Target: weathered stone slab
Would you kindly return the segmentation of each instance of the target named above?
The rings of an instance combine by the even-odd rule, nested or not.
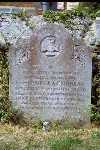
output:
[[[0,17],[0,32],[2,32],[10,25],[13,20],[12,21],[11,16],[4,15]]]
[[[36,15],[36,11],[34,7],[12,7],[12,14],[15,13],[13,14],[17,14],[21,12],[26,12],[26,15],[31,16],[32,15]]]
[[[96,45],[100,45],[100,17],[96,17]]]
[[[64,26],[60,24],[46,23],[41,25],[34,29],[32,36],[25,38],[19,38],[16,43],[15,46],[10,49],[9,57],[10,69],[10,98],[13,104],[13,106],[19,109],[23,112],[27,119],[31,119],[38,118],[42,120],[57,120],[66,119],[73,122],[81,122],[83,124],[89,121],[88,110],[91,103],[91,80],[92,64],[89,48],[83,44],[75,46],[73,42],[72,37],[68,30],[64,28]]]
[[[14,45],[20,36],[23,36],[24,32],[26,32],[28,29],[29,33],[30,31],[29,27],[26,26],[24,22],[23,22],[18,18],[14,20],[13,18],[12,21],[2,25],[0,29],[0,30],[4,36],[7,40],[8,41],[12,44]]]
[[[8,7],[0,6],[0,14],[11,14],[12,9]]]
[[[28,16],[35,15],[36,15],[36,12],[34,7],[21,7],[7,6],[0,6],[0,14],[9,14],[7,15],[12,14],[18,14],[24,11],[25,11]]]

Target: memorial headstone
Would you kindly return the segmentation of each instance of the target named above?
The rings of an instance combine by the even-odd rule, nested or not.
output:
[[[96,17],[96,45],[100,45],[100,17]]]
[[[75,46],[71,35],[67,29],[61,24],[53,23],[46,23],[36,28],[35,28],[31,36],[25,39],[20,37],[17,41],[15,45],[11,47],[9,53],[10,75],[10,92],[9,90],[10,95],[10,99],[14,107],[21,110],[26,118],[34,120],[35,118],[39,118],[43,121],[49,120],[59,120],[66,119],[72,122],[82,122],[82,124],[89,122],[88,109],[91,103],[91,80],[92,64],[89,48],[82,43],[82,44]]]

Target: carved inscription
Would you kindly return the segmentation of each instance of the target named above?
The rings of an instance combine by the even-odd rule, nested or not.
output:
[[[24,103],[33,105],[35,109],[40,109],[40,106],[43,110],[43,108],[50,109],[50,108],[60,110],[58,111],[62,111],[63,107],[65,110],[68,106],[68,109],[70,109],[76,105],[76,101],[79,102],[83,101],[83,95],[84,96],[86,96],[86,90],[84,86],[84,82],[82,81],[80,81],[76,82],[76,78],[75,75],[69,72],[54,72],[56,71],[51,72],[51,76],[49,76],[50,72],[46,71],[42,71],[38,72],[34,70],[33,70],[31,75],[29,77],[27,73],[26,74],[25,79],[24,81],[17,81],[16,84],[15,88],[16,90],[16,99],[17,101],[20,100],[22,104]],[[31,95],[27,95],[27,91],[30,91],[28,92],[32,94]],[[30,84],[30,80],[26,80],[31,78],[32,79]],[[81,99],[78,98],[79,96],[82,97]],[[26,103],[25,100],[25,99],[27,99]],[[38,102],[39,100],[39,104],[38,106]],[[25,71],[24,72],[25,74]],[[76,75],[76,72],[75,73]]]

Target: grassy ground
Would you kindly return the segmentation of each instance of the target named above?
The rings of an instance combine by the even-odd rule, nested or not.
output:
[[[16,126],[9,124],[3,124],[5,125],[0,124],[0,150],[100,150],[100,128],[95,128],[79,129],[75,129],[57,130],[53,130],[49,132],[46,133],[44,132],[40,129],[37,130],[31,127],[24,127]]]

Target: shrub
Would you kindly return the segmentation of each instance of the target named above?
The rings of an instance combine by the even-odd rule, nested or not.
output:
[[[8,66],[7,53],[8,49],[4,48],[5,49],[0,49],[0,120],[6,120],[7,116],[8,118],[8,114],[7,112],[9,111],[10,105],[8,97],[9,97],[9,73]]]
[[[96,17],[100,17],[100,11],[99,9],[96,13]]]

